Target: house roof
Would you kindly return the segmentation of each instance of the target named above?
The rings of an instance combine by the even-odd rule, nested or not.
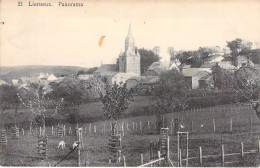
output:
[[[211,68],[215,66],[216,66],[216,62],[210,62],[212,63],[204,64],[199,68]]]
[[[184,64],[183,69],[186,69],[191,68],[191,65],[185,65]]]
[[[208,74],[204,76],[199,79],[200,80],[209,80],[213,79],[213,78],[212,74]]]
[[[150,76],[145,78],[144,78],[142,82],[142,83],[146,84],[150,84],[158,82],[160,78],[157,76]]]
[[[199,72],[199,68],[189,68],[187,69],[183,69],[182,72],[185,77],[191,77],[195,75],[195,74]]]
[[[127,80],[135,80],[140,83],[146,84],[150,84],[155,83],[159,81],[159,76],[146,76],[148,77],[142,76],[134,76],[136,77],[132,77]]]
[[[154,71],[158,74],[160,75],[161,74],[164,72],[166,72],[169,68],[169,64],[164,62],[154,62],[154,64],[153,62],[147,70],[148,71]]]
[[[9,83],[5,82],[5,81],[0,79],[0,85],[9,85]]]
[[[35,77],[23,77],[18,80],[22,81],[23,84],[28,83],[33,83],[38,82],[41,80],[39,78]]]
[[[212,50],[214,54],[215,53],[219,53],[224,52],[223,48],[222,48],[219,46],[209,46],[205,47],[208,48]]]
[[[81,74],[77,77],[81,80],[86,80],[93,76],[92,74]]]
[[[199,79],[206,76],[207,75],[211,74],[210,73],[206,71],[199,71],[193,76],[198,78],[199,78]]]
[[[104,64],[100,66],[99,69],[97,69],[94,73],[94,75],[109,76],[113,76],[117,74],[118,73],[119,73],[118,69],[118,65],[116,64]]]

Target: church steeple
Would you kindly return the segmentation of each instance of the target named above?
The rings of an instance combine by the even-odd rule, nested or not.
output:
[[[120,72],[129,73],[133,73],[137,75],[138,76],[140,76],[140,55],[138,51],[137,47],[135,47],[135,40],[132,34],[132,31],[131,22],[130,22],[127,36],[125,40],[125,50],[122,54],[122,51],[119,56],[119,70]]]
[[[132,35],[131,23],[131,21],[129,25],[128,36],[131,35],[132,37]]]
[[[131,22],[130,21],[129,27],[128,34],[125,40],[125,47],[127,50],[128,46],[134,46],[135,44],[135,40],[132,34]]]

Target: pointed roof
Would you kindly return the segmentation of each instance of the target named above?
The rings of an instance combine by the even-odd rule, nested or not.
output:
[[[129,46],[130,45],[134,46],[135,44],[135,40],[132,34],[131,21],[130,23],[128,33],[128,34],[125,40],[125,46]]]
[[[132,21],[130,21],[128,33],[128,37],[130,35],[132,35],[131,22]]]

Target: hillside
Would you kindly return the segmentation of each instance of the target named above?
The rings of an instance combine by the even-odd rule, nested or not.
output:
[[[13,66],[9,67],[4,66],[0,67],[0,78],[8,82],[9,82],[13,79],[17,79],[23,77],[34,76],[38,76],[40,72],[41,73],[49,73],[53,74],[58,77],[58,76],[65,75],[76,75],[80,69],[85,71],[89,69],[84,67],[68,66],[57,66],[39,65],[29,65],[27,66]]]

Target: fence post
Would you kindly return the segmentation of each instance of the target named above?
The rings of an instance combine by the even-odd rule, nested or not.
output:
[[[126,167],[126,165],[125,156],[123,156],[124,167]]]
[[[22,127],[22,133],[24,137],[24,129]]]
[[[135,123],[133,121],[132,125],[133,123],[133,131],[135,127]]]
[[[242,141],[241,144],[241,157],[244,158],[244,146]]]
[[[170,157],[169,156],[170,152],[170,148],[169,144],[170,146],[169,141],[169,134],[167,137],[167,153],[166,158],[168,163]]]
[[[232,132],[232,127],[233,121],[232,123],[232,118],[230,118],[230,132]]]
[[[63,127],[64,133],[63,132],[64,136],[63,134],[64,137],[66,134],[66,130],[65,123]]]
[[[186,151],[186,159],[187,157],[186,163],[186,167],[188,167],[188,161],[189,153],[188,155],[189,151],[189,145],[188,147],[189,143],[188,145],[189,137],[189,132],[187,132],[186,138],[187,136],[187,141],[186,148],[187,146]]]
[[[29,131],[30,129],[30,135],[32,135],[32,122],[30,122],[30,126]]]
[[[73,134],[72,133],[71,127],[69,127],[69,135]]]
[[[202,147],[199,147],[199,158],[200,166],[202,166]]]
[[[80,148],[78,143],[78,167],[80,167]],[[80,142],[79,141],[79,143],[80,143]]]
[[[94,133],[96,133],[97,132],[96,127],[95,125],[94,127]]]
[[[127,131],[129,131],[129,128],[128,123],[127,121],[126,126]]]
[[[148,120],[147,126],[148,124],[148,128],[150,131],[150,122]]]
[[[213,117],[213,130],[215,134],[216,129],[215,125],[215,121]]]
[[[250,130],[249,130],[251,134],[252,132],[252,117],[250,117]]]
[[[161,157],[161,154],[159,150],[158,152],[158,159],[162,158]],[[160,160],[158,163],[160,164]]]
[[[193,120],[191,120],[191,133],[193,133]]]
[[[103,132],[105,136],[106,134],[106,123],[104,123],[104,125]]]
[[[225,155],[224,150],[224,144],[222,144],[221,151],[221,163],[223,168],[224,166],[224,160],[225,162],[224,158],[225,157],[224,153]]]
[[[142,136],[142,122],[140,120],[140,132]]]
[[[180,145],[179,140],[179,133],[177,133],[177,148],[178,162],[179,162],[180,156],[179,152],[180,153],[179,143]]]
[[[181,149],[179,149],[179,167],[182,167],[182,158]]]
[[[52,127],[52,136],[53,134],[53,125]]]
[[[260,154],[260,140],[258,140],[258,154]]]
[[[140,156],[141,162],[141,166],[143,163],[143,154],[141,154]]]
[[[123,121],[122,125],[121,129],[122,127],[122,136],[125,136],[124,123]]]
[[[90,122],[89,129],[89,134],[91,134],[91,124]]]

